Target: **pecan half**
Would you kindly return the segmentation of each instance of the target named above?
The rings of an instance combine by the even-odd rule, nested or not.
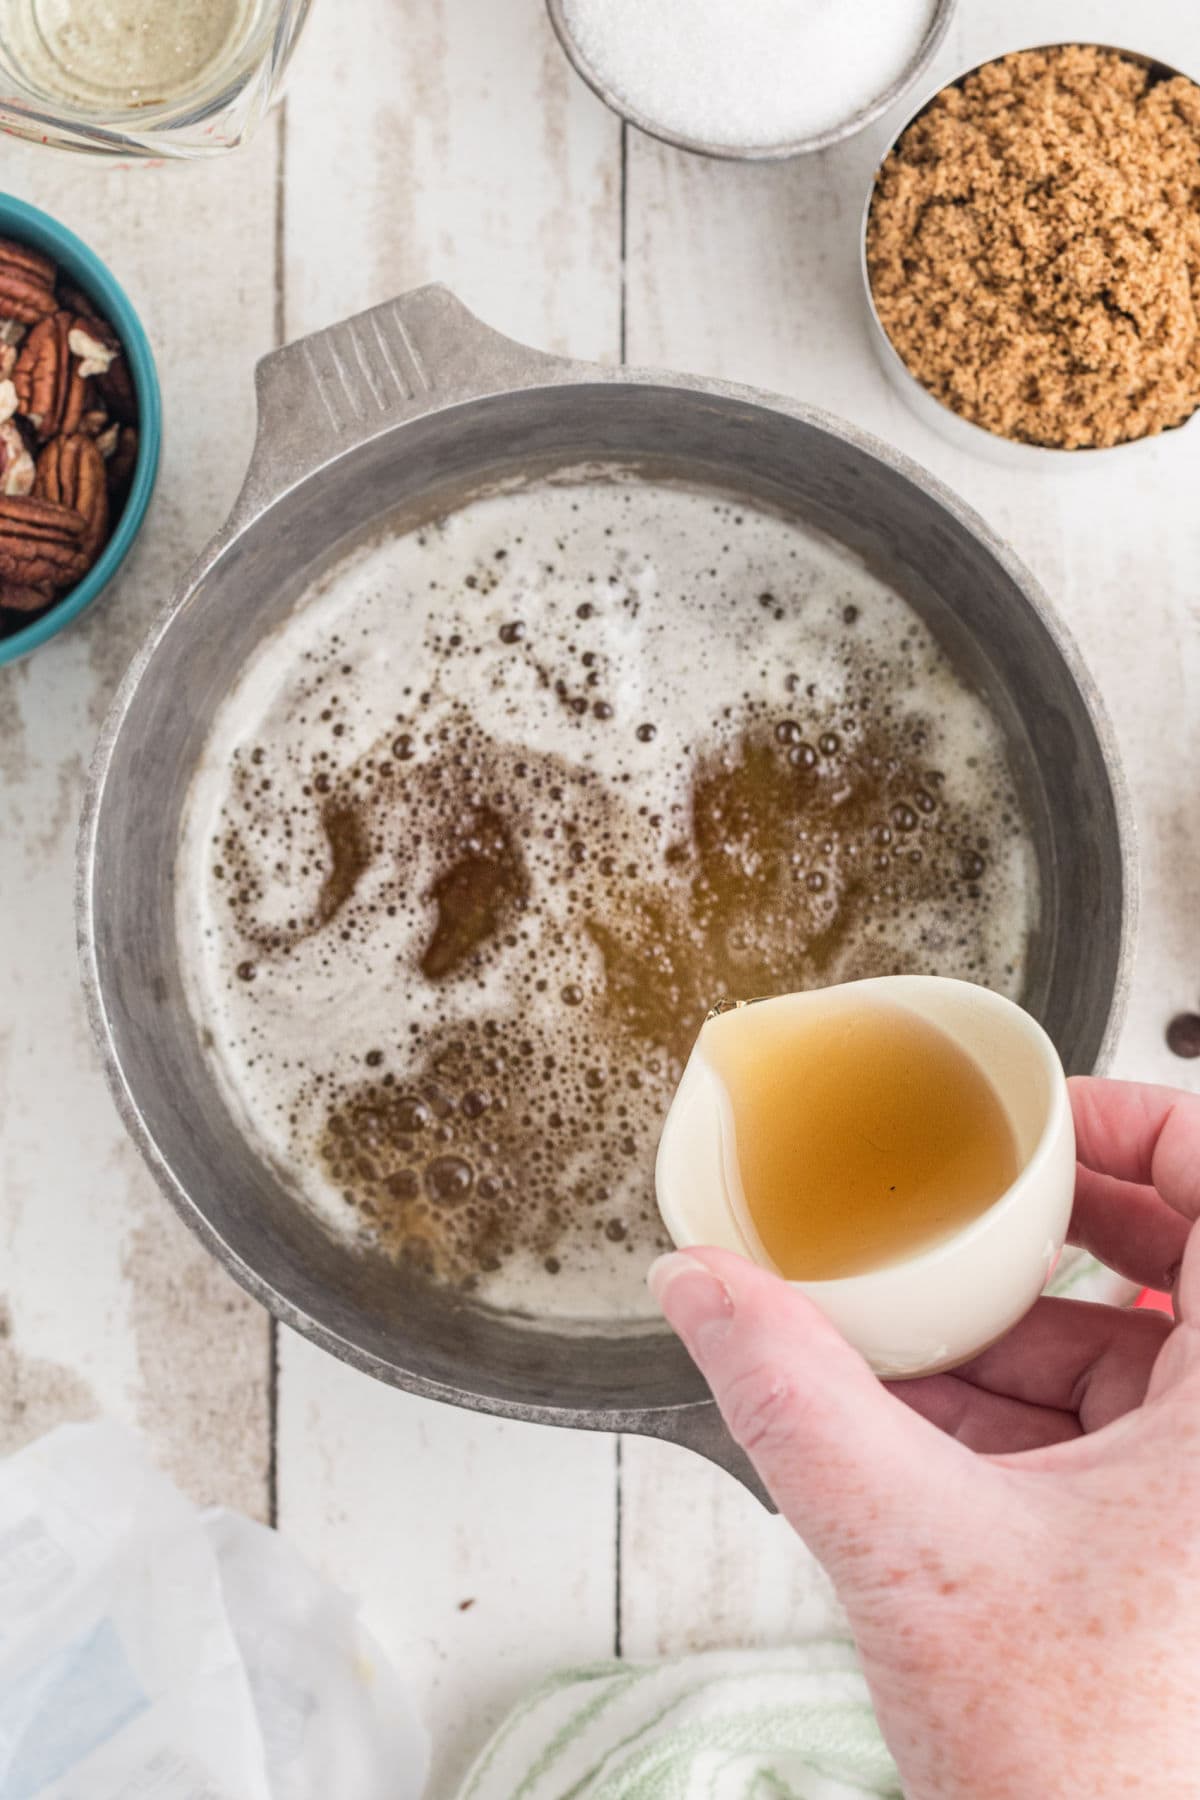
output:
[[[39,442],[46,442],[60,432],[73,432],[87,407],[89,392],[78,362],[71,354],[68,340],[73,321],[71,314],[61,309],[37,324],[22,345],[12,377],[22,414],[30,421]]]
[[[0,498],[0,581],[30,588],[66,588],[80,580],[90,565],[90,559],[80,545],[87,523],[74,509],[37,496]]]
[[[114,359],[106,371],[94,377],[95,385],[113,417],[125,425],[135,426],[138,419],[138,404],[132,380],[124,354],[120,353]]]
[[[0,497],[0,532],[7,533],[17,531],[40,540],[58,540],[68,544],[76,542],[84,531],[85,521],[73,507],[38,496],[26,497]]]
[[[120,427],[119,436],[106,464],[110,499],[114,506],[122,502],[131,486],[138,458],[139,438],[137,430],[131,426],[125,425]]]
[[[108,322],[79,290],[69,286],[60,285],[61,304],[75,312],[75,334],[79,341],[71,346],[87,362],[86,374],[95,377],[95,385],[113,417],[126,425],[136,425],[138,416],[137,398],[120,338]],[[92,348],[84,344],[83,339],[91,341]]]
[[[107,475],[104,457],[93,438],[77,433],[58,437],[41,452],[37,464],[35,495],[72,510],[85,522],[78,544],[91,564],[95,560],[107,536],[109,519]]]
[[[8,609],[20,612],[32,612],[41,610],[54,599],[54,588],[48,585],[22,584],[0,577],[0,609]]]
[[[55,311],[57,304],[54,291],[57,274],[56,265],[49,259],[23,245],[0,238],[0,316],[26,324],[32,324]]]
[[[11,421],[0,427],[0,495],[26,496],[32,491],[35,478],[35,465],[17,425]]]
[[[84,553],[56,541],[41,542],[0,532],[0,579],[28,586],[48,586],[55,589],[69,588],[81,580],[90,565]]]
[[[64,279],[58,282],[59,305],[92,324],[102,325],[111,332],[89,296],[71,282]]]

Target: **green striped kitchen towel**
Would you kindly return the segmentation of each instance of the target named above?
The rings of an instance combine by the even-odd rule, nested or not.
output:
[[[844,1638],[828,1637],[782,1651],[718,1651],[645,1665],[610,1662],[566,1672],[543,1684],[517,1708],[484,1751],[462,1789],[459,1800],[861,1800],[862,1795],[900,1800],[896,1769],[879,1732],[853,1646]]]

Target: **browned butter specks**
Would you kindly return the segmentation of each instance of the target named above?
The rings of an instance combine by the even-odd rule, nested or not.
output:
[[[327,1019],[358,988],[367,1025],[333,1067],[294,1042],[278,1090],[296,1157],[310,1156],[367,1236],[423,1270],[471,1287],[514,1266],[557,1276],[595,1240],[610,1261],[660,1244],[651,1173],[660,1121],[707,1008],[720,996],[781,992],[903,969],[943,970],[1019,986],[1024,914],[1004,939],[1009,952],[997,967],[995,909],[1012,905],[1010,848],[1023,828],[1002,764],[981,738],[957,780],[944,727],[911,699],[926,681],[932,701],[949,678],[931,641],[904,607],[889,599],[891,633],[861,615],[868,576],[850,566],[826,592],[805,568],[776,567],[773,587],[728,585],[748,576],[734,511],[688,496],[712,540],[730,545],[703,606],[749,624],[739,655],[736,627],[713,694],[642,680],[635,706],[615,646],[631,606],[615,548],[604,567],[571,556],[535,604],[525,582],[503,589],[505,566],[521,562],[520,508],[503,510],[440,617],[432,611],[424,686],[397,679],[391,716],[366,736],[356,715],[356,649],[340,633],[313,649],[282,715],[286,730],[244,737],[233,751],[208,853],[219,931],[237,942],[237,1016],[250,1019],[249,1060],[281,1053],[265,1041],[256,1005],[278,1005],[296,969],[308,984],[329,976]],[[494,701],[498,681],[523,697],[517,730]],[[284,911],[280,870],[310,902]],[[814,649],[806,666],[804,614],[813,614]]]

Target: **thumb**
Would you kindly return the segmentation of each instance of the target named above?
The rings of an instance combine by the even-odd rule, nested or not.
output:
[[[910,1557],[926,1530],[931,1537],[948,1491],[960,1491],[974,1469],[970,1454],[892,1396],[808,1297],[775,1275],[728,1251],[700,1249],[660,1257],[648,1273],[651,1290],[707,1381],[731,1434],[746,1452],[780,1510],[838,1581],[877,1580],[876,1558]]]

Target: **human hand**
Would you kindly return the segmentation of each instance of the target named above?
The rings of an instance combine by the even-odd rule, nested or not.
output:
[[[957,1371],[885,1388],[803,1293],[727,1251],[692,1250],[661,1259],[650,1275],[654,1293],[708,1381],[725,1419],[783,1513],[829,1571],[853,1629],[879,1718],[910,1800],[1044,1800],[1200,1793],[1200,1237],[1188,1232],[1200,1214],[1200,1097],[1122,1082],[1072,1081],[1079,1167],[1070,1238],[1137,1283],[1172,1290],[1179,1324],[1160,1314],[1043,1298],[1006,1338]]]

